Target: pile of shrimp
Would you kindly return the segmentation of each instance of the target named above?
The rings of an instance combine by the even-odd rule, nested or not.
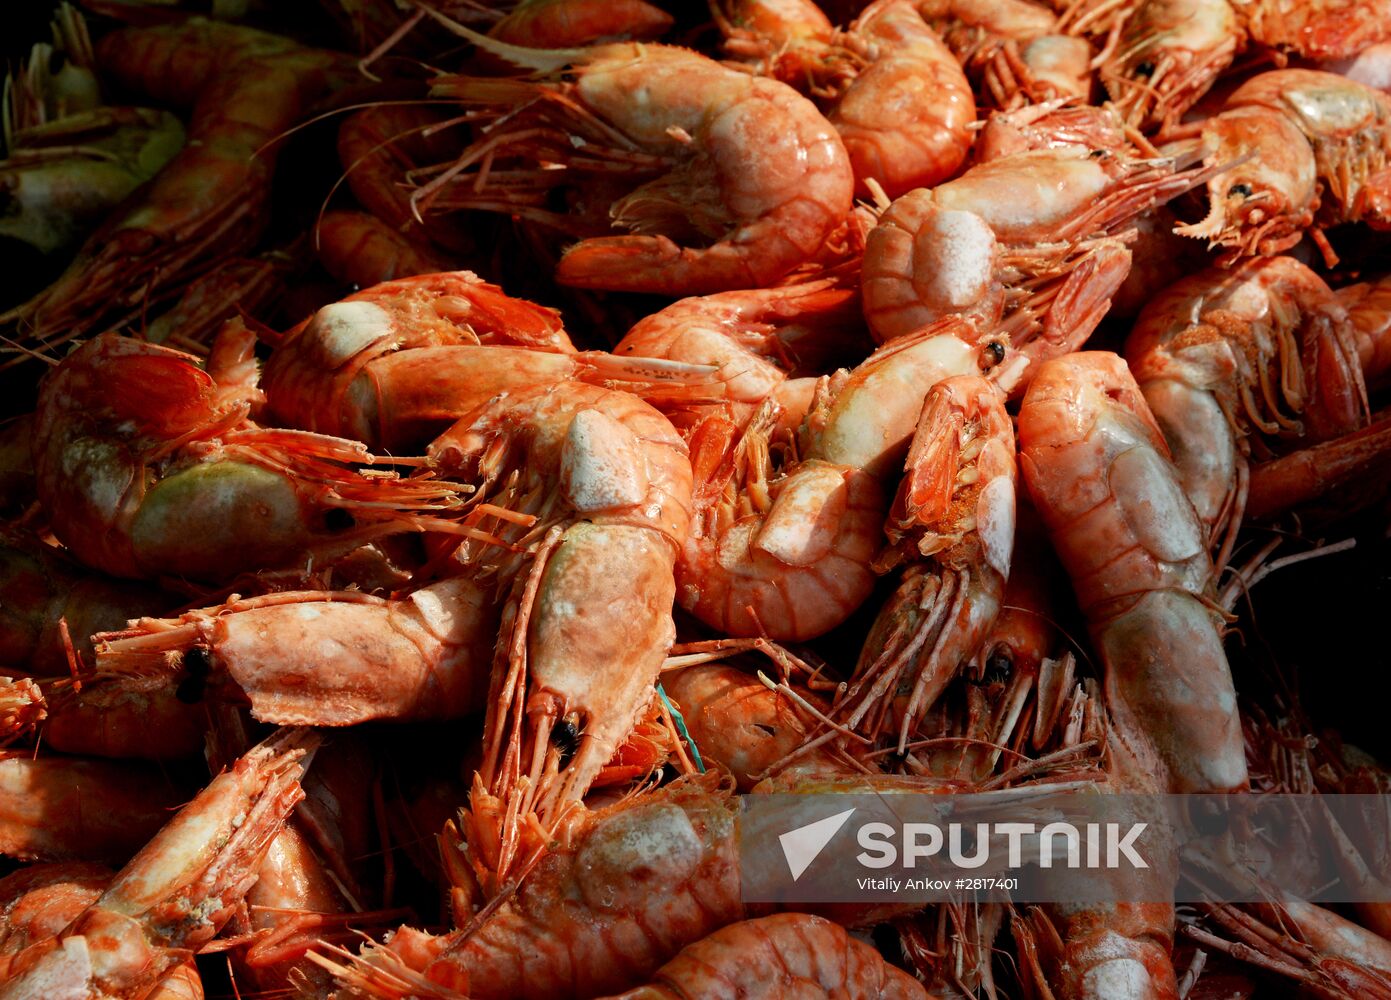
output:
[[[1133,902],[1032,904],[963,894],[950,903],[754,904],[744,899],[737,820],[742,795],[843,790],[932,795],[1076,787],[1107,793],[1391,793],[1391,766],[1299,678],[1300,653],[1264,640],[1271,577],[1303,599],[1391,528],[1391,4],[1316,0],[708,0],[319,0],[318,5],[87,0],[54,4],[52,35],[14,63],[5,88],[0,235],[13,254],[0,329],[0,969],[0,998],[638,998],[795,997],[1149,1000],[1264,997],[1391,998],[1391,882],[1383,858],[1341,853],[1362,883],[1386,886],[1385,901],[1332,910],[1272,889],[1269,904],[1175,906],[1138,881]]]

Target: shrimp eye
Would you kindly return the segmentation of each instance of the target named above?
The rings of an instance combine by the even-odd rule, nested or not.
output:
[[[985,344],[982,348],[979,362],[982,369],[987,371],[1003,362],[1006,352],[1004,345],[995,339]]]
[[[1134,68],[1135,75],[1148,78],[1155,72],[1155,64],[1147,60],[1137,64]]]
[[[561,719],[551,731],[551,742],[561,751],[561,759],[560,766],[566,766],[578,747],[579,737],[579,731],[574,722],[568,719]]]
[[[1251,197],[1252,191],[1251,187],[1245,183],[1238,183],[1231,186],[1228,192],[1228,196],[1239,196],[1243,198]]]
[[[203,700],[212,663],[208,650],[202,647],[194,647],[183,654],[182,661],[186,674],[176,687],[175,696],[181,702],[187,704],[195,704]]]
[[[1013,659],[1010,649],[1006,646],[1000,645],[987,658],[985,671],[982,683],[992,683],[1001,682],[1007,679],[1013,671]]]
[[[337,533],[345,531],[355,526],[355,520],[350,512],[343,508],[334,507],[330,509],[325,515],[324,521],[326,529],[331,532]]]
[[[1104,157],[1107,152],[1103,149],[1093,149],[1088,154],[1090,158],[1097,159]]]

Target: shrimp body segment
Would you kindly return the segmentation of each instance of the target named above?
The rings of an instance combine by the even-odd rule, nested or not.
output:
[[[1145,759],[1156,753],[1166,769],[1170,791],[1230,791],[1246,787],[1246,766],[1234,688],[1223,648],[1218,616],[1207,599],[1213,573],[1202,525],[1184,494],[1161,433],[1128,369],[1118,355],[1086,351],[1042,364],[1025,398],[1019,420],[1021,472],[1070,578],[1105,668],[1105,693],[1119,739],[1139,746],[1135,756]]]
[[[35,453],[39,497],[51,513],[53,531],[84,564],[117,576],[138,578],[177,573],[197,579],[227,579],[239,572],[282,565],[317,547],[340,547],[392,521],[394,530],[409,530],[417,510],[448,507],[451,502],[439,486],[360,474],[349,463],[373,461],[361,444],[297,432],[259,430],[248,423],[248,390],[239,385],[219,386],[190,356],[130,338],[106,335],[84,345],[65,359],[43,382],[37,414]]]

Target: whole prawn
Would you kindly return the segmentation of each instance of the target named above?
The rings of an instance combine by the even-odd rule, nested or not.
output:
[[[1071,580],[1103,664],[1105,693],[1116,736],[1137,760],[1159,759],[1169,791],[1231,791],[1246,786],[1246,764],[1231,674],[1222,645],[1218,616],[1211,605],[1212,567],[1201,522],[1183,492],[1163,438],[1133,377],[1119,356],[1105,352],[1086,352],[1057,358],[1042,364],[1024,399],[1019,416],[1020,466],[1028,489]]]
[[[949,317],[917,334],[886,344],[853,370],[822,380],[800,429],[798,443],[785,462],[775,464],[769,447],[780,424],[791,423],[779,414],[783,405],[770,399],[742,430],[721,417],[709,417],[692,434],[692,457],[702,485],[696,496],[696,521],[678,568],[678,598],[683,607],[725,635],[801,639],[819,635],[845,620],[869,594],[875,578],[873,563],[887,506],[885,487],[906,451],[928,389],[951,375],[979,374],[1009,367],[1005,341],[981,337],[970,324]]]
[[[1225,565],[1246,507],[1251,463],[1352,432],[1365,425],[1367,404],[1356,340],[1345,308],[1321,278],[1291,257],[1257,258],[1230,269],[1212,268],[1181,280],[1152,299],[1139,316],[1126,347],[1127,360],[1172,453],[1184,492],[1195,508],[1218,565]]]
[[[118,576],[139,578],[164,574],[226,579],[243,570],[258,570],[296,559],[313,548],[352,548],[364,533],[406,530],[422,510],[448,508],[452,503],[438,485],[364,475],[351,466],[374,461],[362,445],[326,436],[258,429],[246,419],[255,391],[229,374],[221,385],[188,355],[125,337],[105,335],[72,352],[45,380],[40,391],[34,442],[38,495],[49,512],[53,532],[84,564]]]
[[[437,193],[449,207],[501,210],[587,237],[563,254],[555,273],[558,283],[580,287],[687,295],[769,285],[815,257],[850,213],[853,177],[845,147],[835,129],[810,102],[782,83],[742,73],[689,51],[666,46],[621,44],[554,51],[505,47],[457,25],[455,29],[485,49],[544,75],[568,65],[573,82],[497,80],[444,76],[435,79],[432,94],[495,114],[508,113],[420,196],[427,207]],[[523,164],[547,161],[556,167],[543,171],[522,167],[527,183],[584,189],[597,179],[599,197],[614,191],[604,219],[574,230],[567,218],[543,208],[524,193],[513,198],[504,184],[517,169],[500,169],[513,160]],[[499,163],[485,175],[468,170],[484,160]],[[631,235],[600,236],[609,222]],[[627,194],[614,187],[627,180]]]
[[[913,731],[956,673],[960,665],[974,654],[999,612],[1014,547],[1015,449],[1012,423],[1005,410],[1003,393],[988,379],[966,375],[938,381],[927,393],[907,460],[906,474],[884,526],[890,543],[875,565],[882,572],[903,564],[902,578],[872,627],[850,683],[836,707],[845,724],[874,734],[896,727],[898,752],[903,752]]]

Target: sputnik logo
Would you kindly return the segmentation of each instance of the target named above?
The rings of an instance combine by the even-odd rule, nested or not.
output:
[[[852,808],[779,835],[779,840],[794,882],[801,876],[856,810]]]

